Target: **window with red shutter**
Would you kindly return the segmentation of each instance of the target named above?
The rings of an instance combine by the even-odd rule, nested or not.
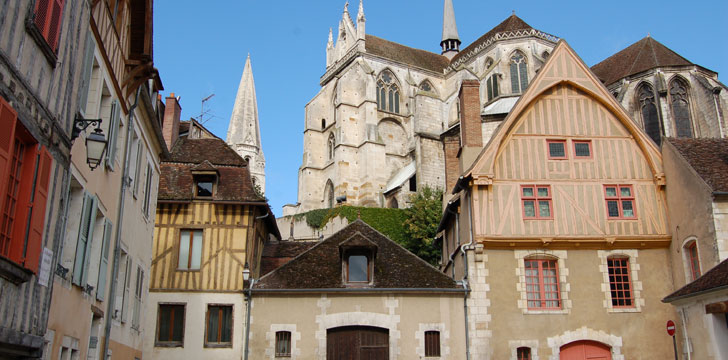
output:
[[[60,34],[63,11],[64,0],[37,0],[34,15],[33,21],[43,37],[54,52],[57,52]]]

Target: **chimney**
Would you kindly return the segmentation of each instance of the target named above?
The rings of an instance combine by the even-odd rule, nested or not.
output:
[[[483,147],[482,134],[482,124],[480,112],[480,105],[479,80],[463,80],[460,90],[459,97],[460,106],[459,111],[460,124],[461,146],[462,147],[460,159],[461,163],[461,169],[467,169],[477,157]]]
[[[179,131],[181,112],[181,107],[174,93],[170,93],[170,96],[166,97],[162,133],[163,131],[163,137],[170,151],[179,136]]]

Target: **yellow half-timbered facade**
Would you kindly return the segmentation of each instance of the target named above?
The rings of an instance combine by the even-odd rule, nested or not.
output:
[[[670,338],[664,335],[664,322],[675,317],[675,312],[659,300],[672,289],[669,261],[670,234],[665,201],[665,185],[660,151],[630,117],[564,40],[560,41],[546,63],[490,139],[481,139],[485,146],[470,165],[461,160],[461,174],[447,204],[440,227],[442,239],[444,272],[469,284],[468,321],[470,355],[484,359],[532,358],[549,359],[586,359],[585,354],[601,359],[663,359],[673,356]],[[472,116],[473,101],[465,88],[461,93],[460,132],[480,128],[480,112]],[[461,148],[469,147],[466,134],[461,134]]]

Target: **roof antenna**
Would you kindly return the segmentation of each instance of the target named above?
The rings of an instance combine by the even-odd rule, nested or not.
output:
[[[212,94],[206,97],[201,100],[201,112],[198,121],[201,124],[203,124],[209,120],[203,120],[204,116],[208,115],[209,111],[210,110],[205,111],[205,103],[213,97],[216,95],[213,92]]]

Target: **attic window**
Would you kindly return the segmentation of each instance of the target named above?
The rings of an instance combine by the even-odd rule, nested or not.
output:
[[[216,180],[216,176],[211,174],[207,174],[203,175],[195,175],[195,193],[196,197],[213,197],[214,191]]]
[[[350,255],[347,259],[347,282],[369,282],[370,278],[369,265],[369,258],[365,255]]]
[[[340,245],[340,249],[342,269],[342,280],[345,285],[353,287],[361,287],[373,284],[373,278],[374,260],[376,256],[377,249],[377,245],[359,233]]]

